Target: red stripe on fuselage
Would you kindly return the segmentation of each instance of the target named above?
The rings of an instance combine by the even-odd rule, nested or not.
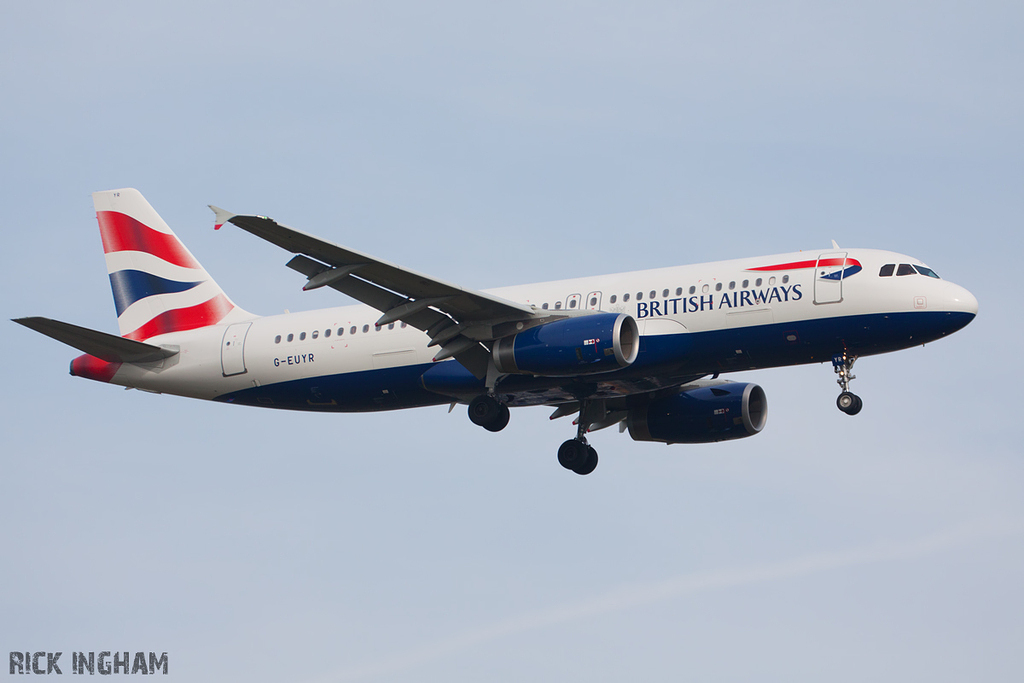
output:
[[[220,294],[205,302],[192,307],[170,310],[160,314],[135,330],[122,336],[130,339],[142,341],[154,336],[172,332],[194,329],[214,325],[220,322],[234,307],[224,294]]]
[[[749,271],[774,271],[813,268],[817,266],[861,266],[860,262],[855,259],[849,258],[829,258],[818,260],[811,260],[766,266],[746,269]]]
[[[124,251],[137,251],[152,254],[172,264],[188,268],[202,268],[188,252],[178,239],[173,235],[154,230],[126,214],[110,211],[98,211],[97,216],[105,253]]]

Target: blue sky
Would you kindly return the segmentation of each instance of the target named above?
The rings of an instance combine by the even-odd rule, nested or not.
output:
[[[263,215],[421,271],[475,288],[841,245],[890,249],[914,255],[979,297],[980,317],[948,341],[858,362],[854,388],[866,404],[856,419],[836,411],[834,374],[827,364],[747,373],[769,396],[766,431],[740,442],[688,447],[637,443],[611,429],[594,435],[602,465],[585,479],[558,468],[553,452],[573,429],[541,409],[518,410],[500,435],[474,428],[461,409],[336,416],[278,413],[126,391],[67,376],[73,351],[10,323],[0,341],[6,366],[0,509],[6,549],[0,557],[0,650],[167,650],[172,675],[183,680],[322,681],[583,680],[1019,680],[1024,674],[1024,503],[1020,437],[1021,311],[1017,270],[1024,202],[1024,11],[1012,3],[631,3],[295,3],[176,3],[173,7],[102,3],[5,4],[0,34],[4,316],[43,315],[113,332],[116,322],[90,196],[95,189],[139,188],[238,304],[258,313],[342,304],[333,291],[304,292],[284,253],[240,231],[215,231],[207,203]]]

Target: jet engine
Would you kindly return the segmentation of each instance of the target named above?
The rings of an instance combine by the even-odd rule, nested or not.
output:
[[[493,346],[493,358],[499,372],[514,374],[520,373],[550,376],[593,374],[613,371],[628,366],[636,359],[639,349],[639,332],[636,321],[628,314],[598,313],[553,321],[498,340]]]
[[[656,441],[666,443],[707,443],[746,437],[759,433],[766,424],[768,411],[765,393],[761,387],[752,383],[721,382],[700,383],[675,395],[656,399],[645,406],[631,409],[626,417],[630,437],[637,441]]]

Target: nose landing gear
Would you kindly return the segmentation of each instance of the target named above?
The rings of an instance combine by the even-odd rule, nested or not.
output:
[[[839,375],[837,381],[843,392],[837,397],[837,407],[843,412],[849,415],[855,415],[859,413],[864,405],[862,399],[849,391],[849,382],[856,378],[852,373],[852,368],[857,358],[856,356],[849,356],[845,351],[841,354],[835,354],[832,359],[834,372]]]

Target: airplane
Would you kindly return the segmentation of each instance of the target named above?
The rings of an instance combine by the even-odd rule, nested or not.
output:
[[[850,416],[861,412],[863,400],[849,390],[857,358],[923,345],[961,329],[976,317],[979,302],[967,289],[942,279],[919,259],[885,250],[832,248],[476,291],[460,287],[293,229],[265,216],[233,214],[212,205],[216,230],[230,223],[295,255],[286,264],[306,277],[304,291],[328,286],[361,304],[271,316],[252,315],[233,302],[138,191],[128,188],[93,194],[121,336],[37,316],[13,320],[84,352],[70,363],[71,375],[141,390],[265,408],[327,412],[368,412],[437,405],[467,405],[471,422],[498,433],[510,422],[510,407],[544,405],[555,408],[550,419],[575,415],[576,435],[559,446],[556,458],[563,467],[582,476],[593,472],[599,459],[586,434],[616,425],[635,440],[670,444],[713,442],[753,436],[764,429],[768,412],[766,394],[758,384],[721,379],[723,373],[831,361],[840,386],[837,407]]]

